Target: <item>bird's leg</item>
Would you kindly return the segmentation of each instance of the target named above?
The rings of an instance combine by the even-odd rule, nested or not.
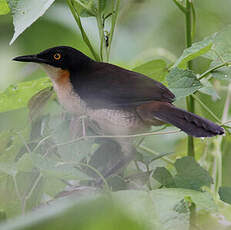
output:
[[[85,137],[86,135],[86,127],[85,122],[86,116],[81,116],[80,120],[81,118],[82,130],[82,136]]]
[[[81,124],[81,120],[79,116],[73,115],[72,114],[69,126],[70,131],[70,135],[71,139],[76,139],[74,138],[81,137],[83,134],[82,130],[83,131]]]
[[[102,173],[105,178],[107,178],[117,173],[123,168],[131,162],[131,161],[134,157],[135,149],[132,144],[132,139],[126,140],[128,139],[124,140],[120,139],[113,140],[117,145],[115,154],[118,155],[119,155],[119,159],[109,168],[103,171],[103,173]],[[99,186],[103,183],[102,179],[100,178],[96,180],[96,185]],[[109,151],[111,151],[109,146],[108,152]]]

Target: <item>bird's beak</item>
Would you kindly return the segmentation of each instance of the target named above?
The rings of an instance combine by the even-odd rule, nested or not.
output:
[[[37,57],[37,55],[28,55],[24,56],[19,56],[12,59],[13,60],[15,61],[26,62],[43,63],[46,63],[46,61],[42,59]]]

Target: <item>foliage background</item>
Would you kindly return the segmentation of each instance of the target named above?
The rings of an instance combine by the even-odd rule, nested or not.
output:
[[[191,208],[195,202],[198,207],[197,211],[196,228],[206,229],[231,229],[230,207],[220,201],[213,183],[205,189],[210,192],[211,197],[197,198],[193,191],[189,194],[170,188],[165,191],[157,190],[163,183],[151,178],[152,191],[150,196],[154,207],[147,207],[148,200],[145,193],[141,194],[130,192],[127,205],[132,207],[126,211],[118,205],[112,209],[111,204],[101,200],[80,201],[75,207],[68,209],[70,200],[58,201],[57,208],[43,209],[44,214],[36,213],[32,220],[39,219],[38,229],[55,229],[59,226],[76,225],[83,229],[103,229],[103,226],[114,226],[121,222],[121,228],[148,229],[175,229],[189,229],[189,221],[194,212]],[[122,2],[113,42],[110,62],[131,69],[153,59],[164,59],[169,65],[177,60],[185,48],[185,24],[183,15],[171,0],[127,0]],[[20,173],[16,175],[11,163],[15,152],[19,153],[24,146],[32,127],[28,128],[28,108],[17,109],[18,102],[14,110],[0,113],[0,140],[1,162],[8,161],[8,165],[1,165],[0,192],[0,209],[2,209],[2,219],[14,217],[21,214],[22,210],[29,211],[41,204],[41,198],[43,204],[63,190],[64,186],[61,180],[87,179],[79,172],[74,174],[71,168],[64,168],[59,171],[52,168],[56,158],[47,165],[33,153],[36,167],[46,175],[46,179],[40,182],[41,186],[34,190],[26,206],[17,197],[14,186],[15,178],[19,181],[19,192],[27,195],[32,181],[38,179],[36,172],[31,171],[33,167],[30,163],[31,158],[24,154],[24,159],[16,166]],[[91,56],[91,54],[83,41],[65,1],[56,0],[43,16],[30,27],[9,47],[9,43],[14,33],[11,14],[1,15],[0,20],[0,91],[6,90],[9,86],[22,82],[45,77],[45,73],[34,65],[23,65],[19,63],[14,63],[10,60],[15,56],[34,53],[52,46],[63,45],[72,46]],[[230,135],[226,135],[222,140],[214,138],[207,140],[197,139],[195,147],[196,159],[202,167],[208,170],[215,183],[222,175],[222,186],[231,186],[230,173],[231,155],[231,140]],[[200,41],[231,24],[231,18],[230,12],[231,2],[226,0],[204,0],[194,2],[197,18],[195,41]],[[149,148],[157,154],[173,153],[167,158],[173,162],[177,159],[186,155],[186,137],[183,133],[178,135],[153,136],[145,138],[144,146]],[[220,97],[219,101],[213,92],[213,97],[203,94],[197,95],[221,120],[229,87],[230,81],[217,79],[212,79],[211,83],[215,88]],[[88,17],[81,20],[93,44],[97,47],[99,43],[97,27],[95,20]],[[202,56],[193,61],[193,70],[197,73],[204,73],[209,67],[210,61]],[[16,222],[12,221],[6,228],[13,229],[17,226],[22,229],[31,228],[36,229],[32,222],[28,220],[23,223],[20,219]],[[161,159],[153,162],[151,170],[164,166],[168,168],[173,174],[176,172],[173,166]],[[57,125],[61,117],[49,121],[49,127],[59,133],[64,127],[68,131],[67,124]],[[51,113],[55,115],[61,111],[60,107],[55,103],[51,103],[44,114]],[[138,182],[134,180],[139,186],[131,186],[132,189],[147,190],[147,183],[140,178]],[[63,148],[63,160],[73,160],[71,149]],[[196,112],[201,115],[213,120],[215,119],[197,104]],[[44,216],[48,214],[52,216],[62,216],[62,221],[50,221],[44,222]],[[166,209],[154,211],[157,200],[163,201],[160,205],[166,204]],[[65,137],[68,141],[68,133],[64,136],[56,135],[55,143],[61,143]],[[171,212],[179,201],[181,215]],[[185,98],[175,102],[179,106],[185,108]],[[87,187],[83,194],[96,193]],[[125,194],[114,194],[120,200]],[[212,196],[215,200],[216,205],[209,202]],[[143,217],[137,223],[136,219],[139,215]],[[127,174],[133,171],[132,164]],[[102,209],[102,213],[97,213],[98,209]],[[158,79],[166,83],[164,78]],[[24,131],[18,135],[19,129]],[[223,166],[217,170],[217,165]],[[56,209],[62,210],[59,214]],[[190,174],[189,180],[193,180]],[[90,217],[84,217],[84,213]],[[112,221],[107,223],[108,218]],[[145,166],[141,164],[141,168]],[[82,214],[77,210],[81,210]]]

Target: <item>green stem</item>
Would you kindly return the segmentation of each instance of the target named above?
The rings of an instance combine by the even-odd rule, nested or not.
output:
[[[100,42],[100,58],[102,62],[104,59],[103,55],[104,41],[104,31],[101,15],[101,13],[98,13],[96,19],[97,19],[97,23],[99,32]]]
[[[207,76],[207,75],[215,70],[225,66],[229,66],[231,63],[227,62],[225,62],[220,64],[216,66],[215,66],[210,69],[209,68],[206,72],[202,73],[198,79],[199,80],[200,80]]]
[[[192,40],[194,40],[196,29],[196,14],[194,6],[192,2],[191,2],[192,16],[192,33],[191,34]]]
[[[186,34],[186,44],[187,48],[192,46],[192,28],[191,13],[192,9],[191,4],[189,0],[186,0],[186,10],[185,14]],[[187,151],[189,156],[193,156],[193,158],[195,154],[194,147],[194,142],[193,137],[189,136],[188,137],[188,151]],[[186,100],[187,106],[188,111],[193,112],[194,112],[194,101],[192,96],[188,96]],[[187,63],[188,69],[192,69],[192,62],[190,61]]]
[[[120,0],[117,0],[116,2],[115,9],[115,11],[113,7],[113,11],[114,10],[112,17],[111,25],[111,29],[109,35],[108,43],[107,54],[107,61],[109,60],[111,48],[112,41],[114,33],[116,22],[118,17],[118,13],[120,4]],[[114,4],[113,5],[114,7]]]
[[[59,165],[77,165],[89,168],[91,170],[98,176],[100,177],[103,182],[105,186],[107,192],[110,192],[110,188],[106,180],[102,174],[95,168],[92,166],[91,165],[80,162],[63,162]]]
[[[81,32],[82,37],[84,41],[88,47],[94,57],[96,61],[100,61],[100,57],[98,55],[95,51],[88,38],[86,32],[85,32],[83,27],[79,16],[74,7],[72,3],[72,0],[67,0],[68,5],[75,20]]]
[[[161,154],[157,154],[156,152],[149,148],[143,145],[140,145],[138,148],[144,151],[157,157]],[[169,164],[174,165],[174,162],[170,159],[169,158],[162,156],[164,157],[161,157],[162,160]]]
[[[182,12],[186,14],[186,8],[182,5],[176,0],[173,0],[173,1],[176,5]]]

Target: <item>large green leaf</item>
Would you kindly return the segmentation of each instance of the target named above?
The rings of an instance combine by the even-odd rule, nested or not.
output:
[[[55,0],[9,0],[9,4],[13,16],[13,20],[15,32],[11,41],[10,44],[12,44],[20,34],[34,22],[41,16],[42,16]]]
[[[177,68],[173,68],[167,76],[166,78],[170,89],[175,95],[177,99],[180,98],[185,97],[193,93],[202,87],[202,85],[193,72],[189,70],[185,70]]]
[[[214,212],[217,209],[212,198],[209,194],[190,190],[180,189],[161,189],[148,192],[131,190],[123,191],[112,193],[108,196],[99,196],[98,198],[94,196],[85,196],[76,201],[76,196],[74,199],[64,200],[51,204],[33,212],[16,220],[10,221],[6,224],[0,225],[0,229],[9,230],[31,230],[29,229],[38,230],[42,229],[45,230],[73,229],[84,230],[99,230],[118,229],[123,230],[128,229],[137,230],[135,229],[164,230],[189,230],[190,220],[190,215],[189,208],[186,202],[184,208],[181,208],[182,200],[189,197],[199,210]]]
[[[44,176],[46,177],[46,176],[59,178],[66,179],[84,180],[89,179],[89,177],[78,169],[72,164],[64,164],[61,162],[56,161],[48,158],[48,157],[45,158],[38,154],[32,154],[32,161],[35,167],[39,169]]]
[[[182,55],[180,57],[176,62],[173,67],[185,68],[188,61],[193,60],[193,59],[206,53],[210,50],[213,44],[213,42],[212,38],[209,37],[199,42],[195,43],[190,47],[184,50]]]
[[[169,187],[176,187],[175,184],[174,178],[173,177],[169,171],[164,167],[157,167],[153,174],[153,177],[160,183],[164,186],[168,188]]]
[[[219,195],[221,200],[227,203],[231,204],[231,187],[227,187],[223,186],[224,187],[220,187],[219,190]]]
[[[74,1],[74,6],[76,10],[81,17],[85,17],[96,16],[97,12],[97,4],[96,0],[74,0],[73,3]]]
[[[222,30],[211,36],[211,38],[213,41],[213,45],[211,49],[212,50],[205,54],[203,56],[208,58],[212,60],[210,67],[212,68],[224,62],[226,62],[231,63],[231,39],[230,41],[231,33],[231,25],[229,25]],[[212,76],[219,79],[224,80],[231,80],[231,70],[230,66],[228,67],[223,67],[216,70],[212,72]]]
[[[99,11],[102,15],[107,16],[108,14],[113,12],[114,5],[114,1],[112,0],[74,0],[73,2],[76,10],[81,17],[86,17],[97,16],[98,12]]]
[[[8,14],[10,11],[10,9],[6,1],[7,0],[0,0],[0,15]]]
[[[168,170],[163,167],[157,168],[154,173],[153,177],[164,186],[166,187],[179,188],[185,188],[195,190],[199,190],[204,186],[209,186],[213,182],[211,177],[208,172],[204,169],[191,157],[183,157],[183,158],[176,160],[175,164],[174,165],[176,169],[177,173],[174,178]]]
[[[165,80],[165,78],[168,72],[167,65],[165,61],[163,60],[157,59],[159,60],[152,60],[145,63],[141,65],[135,67],[133,70],[134,71],[141,73],[149,77],[159,81],[164,82]]]
[[[175,178],[176,187],[185,188],[196,190],[200,190],[202,186],[210,186],[213,181],[211,177],[208,172],[204,169],[196,162],[194,158],[190,157],[185,157],[180,159],[176,160],[175,165],[175,167],[177,171]]]
[[[22,108],[27,106],[28,102],[33,95],[38,92],[42,89],[51,86],[51,81],[47,78],[42,78],[42,79],[30,81],[23,82],[18,84],[14,86],[13,85],[7,88],[4,92],[0,93],[0,112],[4,112],[8,111]]]

